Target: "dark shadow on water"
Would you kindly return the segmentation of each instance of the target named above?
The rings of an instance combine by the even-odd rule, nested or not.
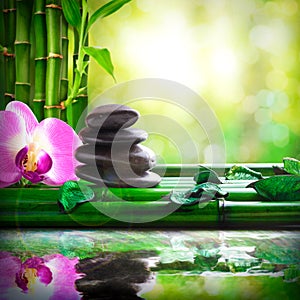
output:
[[[126,300],[143,299],[136,294],[141,290],[141,284],[145,283],[151,279],[151,273],[146,262],[141,259],[155,255],[155,253],[140,251],[141,252],[119,253],[102,253],[95,257],[83,259],[76,265],[76,272],[86,274],[75,282],[77,290],[83,294],[83,300],[104,300],[115,299]]]

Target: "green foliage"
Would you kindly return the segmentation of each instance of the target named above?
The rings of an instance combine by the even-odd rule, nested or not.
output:
[[[85,47],[83,48],[86,53],[87,54],[94,58],[97,62],[106,72],[112,76],[115,81],[116,81],[114,74],[114,67],[112,63],[110,54],[109,50],[105,48],[89,47]]]
[[[81,185],[79,186],[78,182],[74,181],[68,181],[64,183],[64,184],[60,189],[60,191],[58,203],[63,212],[67,212],[68,213],[72,211],[78,204],[86,202],[92,200],[94,197],[94,193],[92,189],[88,186],[86,185]]]
[[[260,195],[271,201],[300,201],[300,177],[295,175],[277,175],[279,176],[274,176],[251,183],[248,187],[253,187],[257,192]]]
[[[261,173],[252,170],[247,167],[243,166],[238,166],[234,165],[225,175],[226,179],[231,180],[252,180],[261,179],[263,178]]]
[[[195,186],[195,187],[185,192],[178,192],[174,191],[170,193],[167,197],[172,202],[178,204],[182,206],[191,206],[197,204],[199,205],[199,208],[203,208],[208,204],[210,200],[215,199],[226,197],[228,196],[228,193],[222,190],[217,184],[207,182]]]
[[[300,161],[296,159],[292,158],[283,158],[284,168],[285,171],[291,174],[296,175],[300,175]]]
[[[112,14],[121,8],[122,6],[131,1],[132,0],[112,0],[98,9],[91,17],[89,20],[87,28],[87,32],[93,24],[100,18],[103,18],[108,16]]]
[[[198,184],[204,183],[206,182],[210,182],[220,184],[221,182],[217,175],[214,171],[202,166],[201,167],[200,172],[196,173],[194,176],[194,181]]]
[[[64,15],[68,23],[75,28],[78,32],[79,34],[80,30],[81,20],[80,8],[79,4],[77,0],[62,0],[62,7]]]
[[[94,58],[101,67],[116,80],[113,71],[113,66],[108,49],[104,48],[86,47],[87,36],[92,25],[99,19],[103,18],[112,14],[121,8],[125,4],[132,0],[114,0],[102,6],[88,19],[88,8],[86,0],[82,0],[82,11],[80,11],[80,7],[77,0],[67,1],[69,0],[62,0],[62,7],[65,18],[70,25],[75,28],[79,35],[78,44],[74,46],[78,51],[78,57],[76,62],[74,82],[69,84],[69,93],[67,99],[63,103],[67,110],[67,119],[69,124],[74,127],[77,120],[74,119],[72,108],[67,108],[78,100],[78,96],[82,90],[82,83],[87,72],[87,67],[89,63],[86,59],[86,54],[87,54]]]

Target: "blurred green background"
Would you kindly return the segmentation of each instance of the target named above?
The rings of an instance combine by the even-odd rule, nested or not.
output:
[[[281,162],[283,157],[288,156],[300,159],[300,2],[295,0],[277,0],[271,1],[251,0],[134,0],[116,13],[96,23],[92,29],[90,36],[90,45],[107,47],[111,53],[118,83],[135,79],[152,77],[173,80],[185,85],[203,97],[215,113],[223,131],[226,145],[226,162]],[[90,67],[89,98],[92,100],[99,94],[116,84],[93,60]],[[150,136],[149,142],[152,149],[162,157],[164,162],[173,163],[181,163],[180,158],[174,151],[172,143],[166,139],[156,139]],[[89,6],[92,12],[108,1],[88,0]],[[179,113],[171,116],[178,122],[184,122],[185,117]],[[208,158],[203,154],[199,162],[207,162]],[[190,163],[197,162],[191,157],[183,162]],[[195,101],[194,110],[200,109]]]

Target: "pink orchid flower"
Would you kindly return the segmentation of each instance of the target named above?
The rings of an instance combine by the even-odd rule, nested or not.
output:
[[[76,290],[75,281],[84,275],[76,272],[76,265],[79,261],[78,258],[69,258],[59,254],[55,254],[47,255],[42,257],[34,256],[22,263],[21,259],[8,252],[0,252],[0,265],[2,272],[0,272],[0,287],[1,291],[0,296],[0,300],[9,299],[38,299],[61,300],[77,300],[81,299],[80,293]]]
[[[11,185],[19,181],[23,177],[33,183],[41,182],[48,185],[60,185],[69,180],[77,180],[75,173],[75,168],[78,164],[74,157],[74,153],[77,147],[82,144],[78,136],[70,126],[61,120],[54,118],[47,118],[39,123],[35,116],[27,105],[18,101],[12,101],[7,106],[5,111],[0,111],[0,188]]]

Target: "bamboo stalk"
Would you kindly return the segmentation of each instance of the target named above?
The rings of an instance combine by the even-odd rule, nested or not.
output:
[[[231,164],[228,163],[224,164],[188,164],[182,165],[176,164],[162,165],[158,165],[153,168],[152,171],[162,176],[177,177],[185,177],[190,176],[190,177],[194,176],[198,172],[199,172],[202,166],[209,168],[213,170],[220,176],[224,176],[224,173],[228,171],[233,165],[245,165],[249,168],[255,171],[261,172],[263,176],[269,176],[274,175],[272,167],[274,165],[281,167],[283,167],[283,163],[277,163],[253,163],[237,164],[239,163]]]
[[[62,15],[62,32],[61,36],[62,40],[62,53],[63,57],[61,69],[61,76],[60,97],[60,101],[64,101],[67,99],[68,93],[68,47],[69,43],[68,34],[68,24],[63,14]],[[67,120],[66,112],[64,108],[61,112],[61,119],[65,121]]]
[[[31,85],[30,80],[30,33],[33,0],[17,0],[16,4],[17,4],[16,31],[15,49],[16,59],[16,72],[15,95],[15,99],[19,101],[29,104],[30,96],[30,89]]]
[[[4,95],[4,107],[9,102],[15,99],[15,82],[16,78],[15,61],[15,49],[14,45],[16,34],[16,0],[5,0],[4,3],[3,15],[4,19],[4,28],[5,28],[4,32],[5,36],[4,51],[4,61],[5,79],[4,90],[5,94]]]
[[[87,77],[88,71],[88,67],[87,65],[86,71],[87,72],[82,75],[80,86],[79,88],[83,90],[80,94],[78,94],[76,98],[76,102],[74,102],[72,106],[73,114],[73,128],[75,128],[80,118],[81,117],[85,118],[87,113],[86,110],[88,103],[88,91],[87,87],[88,83],[88,75]],[[84,63],[89,61],[89,55],[85,54],[83,59]],[[85,41],[85,46],[88,46],[88,36],[87,34]],[[85,27],[87,27],[88,15],[85,23]],[[78,40],[77,43],[77,57],[78,59]],[[82,128],[76,128],[79,130]],[[77,33],[77,38],[79,38],[78,35]]]
[[[28,194],[29,198],[25,198],[22,189],[19,189],[19,195],[14,194],[14,198],[8,200],[5,196],[0,204],[1,210],[1,226],[47,226],[51,227],[72,226],[80,227],[85,226],[118,227],[125,227],[132,226],[153,228],[154,227],[182,227],[205,228],[224,228],[228,227],[235,228],[279,228],[283,227],[294,228],[299,228],[300,224],[300,202],[286,203],[269,203],[255,202],[251,203],[224,201],[212,201],[206,206],[200,209],[196,208],[187,210],[177,210],[165,216],[161,216],[161,211],[169,208],[171,204],[166,201],[148,202],[104,202],[100,201],[96,202],[85,203],[79,206],[70,214],[63,214],[58,212],[58,206],[52,197],[48,196],[39,199],[39,193],[35,193]],[[120,222],[119,219],[126,219],[126,222]],[[55,191],[51,189],[51,194]]]
[[[47,54],[46,26],[45,0],[35,0],[34,15],[34,21],[35,41],[36,45],[35,56],[35,84],[33,104],[33,110],[38,120],[41,121],[44,117],[45,94],[46,84],[46,76]]]
[[[268,226],[272,228],[280,227],[282,225],[288,225],[291,227],[300,225],[300,202],[247,202],[225,201],[221,210],[222,219],[222,223],[226,226],[241,226],[239,227],[248,226],[246,227],[252,226],[259,227],[264,226]]]
[[[0,110],[4,110],[5,108],[5,101],[1,99],[4,99],[5,89],[5,81],[6,83],[5,74],[4,53],[5,37],[5,33],[4,35],[5,30],[4,25],[4,11],[3,13],[4,5],[4,1],[0,1],[0,100],[1,98],[0,105]]]
[[[46,82],[46,96],[44,110],[44,117],[53,117],[60,118],[61,109],[60,100],[60,88],[61,68],[63,56],[62,55],[61,32],[62,13],[61,11],[60,0],[46,0],[46,17],[47,39],[47,53],[48,57],[47,61]]]

